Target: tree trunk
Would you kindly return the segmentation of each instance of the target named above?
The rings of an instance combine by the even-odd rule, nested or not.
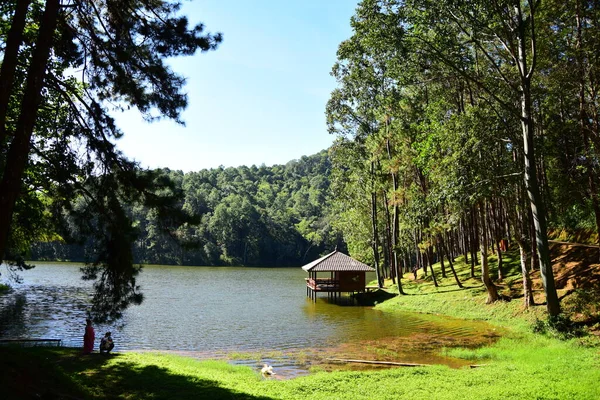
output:
[[[491,215],[493,219],[492,230],[494,233],[494,245],[496,249],[497,255],[497,262],[498,280],[504,280],[503,269],[503,261],[502,252],[500,246],[501,235],[500,234],[500,223],[499,221],[500,217],[497,209],[495,206],[494,199],[490,203],[491,211]]]
[[[532,284],[527,267],[526,263],[527,257],[527,252],[522,241],[518,240],[519,249],[520,253],[520,261],[523,280],[523,289],[524,307],[528,308],[535,305],[532,288]]]
[[[445,269],[444,258],[444,251],[441,246],[441,238],[441,234],[439,234],[437,240],[437,251],[440,262],[442,276],[443,278],[447,278]]]
[[[531,254],[531,258],[530,271],[534,271],[538,269],[539,265],[539,259],[537,249],[537,243],[535,229],[533,221],[533,217],[531,212],[531,208],[528,208],[528,217],[530,232]]]
[[[26,21],[27,11],[31,1],[29,0],[19,0],[17,2],[11,25],[6,38],[6,44],[0,70],[0,150],[5,143],[7,139],[6,116],[10,99],[10,96],[14,82],[17,65],[18,52],[23,40],[23,33]]]
[[[470,263],[469,262],[468,254],[469,250],[468,251],[470,243],[469,245],[468,235],[466,227],[466,222],[464,217],[465,216],[461,217],[461,232],[463,247],[462,252],[463,250],[464,262],[466,264]]]
[[[471,225],[470,229],[471,237],[470,244],[471,242],[471,268],[470,270],[471,274],[471,278],[475,278],[475,266],[477,262],[477,256],[476,256],[478,244],[478,226],[476,213],[476,209],[472,208],[470,212]]]
[[[402,275],[398,267],[398,255],[397,251],[399,231],[399,212],[398,203],[396,198],[396,194],[398,187],[396,172],[391,172],[393,192],[393,208],[392,231],[392,263],[397,280],[397,285],[399,294],[404,294],[401,281]],[[389,160],[391,160],[391,148],[389,138],[386,142],[387,151]],[[386,127],[389,129],[389,124],[386,120]]]
[[[436,277],[433,268],[433,259],[432,261],[433,256],[433,252],[429,246],[425,253],[427,261],[426,262],[429,266],[433,282],[435,287],[438,287],[438,285]]]
[[[425,277],[427,277],[427,274],[426,263],[424,259],[423,253],[419,247],[419,241],[420,243],[422,237],[421,233],[418,229],[415,236],[415,245],[418,264],[417,262],[417,267],[422,269]]]
[[[463,288],[463,286],[458,277],[453,265],[452,256],[448,255],[448,263],[457,284],[459,288]],[[446,251],[446,254],[449,254],[448,250],[447,252],[447,247],[444,242],[443,237],[440,237],[439,242],[440,247],[442,251]]]
[[[28,71],[24,94],[14,136],[7,154],[5,167],[0,184],[0,261],[4,258],[15,204],[19,196],[24,171],[27,164],[30,148],[30,143],[37,116],[43,85],[44,77],[52,45],[60,4],[60,0],[47,0],[43,16],[41,21],[37,40]]]
[[[387,270],[389,267],[389,278],[391,276],[392,284],[396,284],[395,273],[396,273],[394,263],[393,264],[392,248],[393,248],[391,228],[391,218],[389,210],[389,205],[386,192],[383,190],[383,204],[385,212],[385,233],[384,237],[385,241],[384,250],[384,259],[386,271],[386,277],[388,273]]]
[[[531,111],[531,75],[528,71],[525,38],[525,29],[526,23],[522,15],[520,3],[515,6],[518,27],[517,31],[518,39],[518,62],[521,73],[521,122],[523,137],[525,174],[524,175],[525,186],[528,194],[535,229],[541,277],[545,291],[548,313],[552,316],[558,315],[560,311],[560,306],[555,285],[548,244],[545,208],[540,195],[537,177],[534,147],[534,124]],[[534,3],[530,3],[531,14],[529,23],[533,29]],[[533,39],[531,44],[535,46]]]
[[[489,276],[488,253],[488,245],[486,221],[486,214],[485,205],[480,205],[480,232],[481,236],[480,241],[480,248],[482,281],[486,288],[488,295],[486,303],[487,304],[493,303],[499,299],[497,289],[491,280]]]
[[[377,223],[377,195],[373,186],[371,194],[371,209],[372,231],[372,247],[375,266],[376,273],[376,277],[378,282],[378,287],[381,288],[383,287],[383,279],[381,275],[380,267],[379,248],[379,239]],[[371,174],[373,180],[375,173],[374,168],[374,164],[372,161],[371,166]]]

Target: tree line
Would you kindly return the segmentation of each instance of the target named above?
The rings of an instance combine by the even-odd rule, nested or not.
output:
[[[533,303],[529,271],[539,268],[550,316],[560,312],[548,247],[548,223],[579,228],[591,228],[600,233],[600,208],[598,200],[599,122],[598,83],[599,7],[596,1],[572,0],[492,1],[362,0],[352,18],[353,36],[340,44],[332,73],[339,82],[327,105],[328,129],[339,136],[332,149],[334,206],[348,231],[344,230],[349,249],[372,261],[382,276],[397,277],[416,266],[436,280],[432,265],[435,259],[442,260],[441,275],[446,276],[445,265],[454,273],[452,261],[461,254],[471,265],[472,277],[477,263],[491,303],[500,298],[489,271],[488,254],[492,249],[498,256],[498,280],[503,278],[501,243],[511,242],[520,248],[525,305]]]
[[[284,165],[218,168],[186,173],[164,169],[156,171],[174,184],[170,190],[180,198],[176,206],[179,212],[186,214],[190,219],[180,225],[177,219],[166,225],[159,217],[157,210],[140,205],[128,206],[127,213],[136,231],[132,254],[134,263],[181,265],[300,266],[318,257],[324,252],[343,244],[341,236],[332,226],[328,208],[331,164],[326,150],[314,155],[291,161]],[[92,238],[76,243],[52,237],[32,244],[30,257],[35,260],[67,260],[84,262],[92,258],[95,248]],[[70,236],[77,236],[76,223],[67,216],[64,221]]]

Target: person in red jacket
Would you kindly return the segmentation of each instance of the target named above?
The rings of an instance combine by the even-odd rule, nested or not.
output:
[[[87,318],[89,319],[86,319],[86,326],[84,336],[83,354],[88,354],[92,353],[94,345],[95,335],[94,328],[93,328],[91,319]]]

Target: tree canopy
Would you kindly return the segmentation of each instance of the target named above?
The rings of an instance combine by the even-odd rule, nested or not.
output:
[[[4,2],[0,8],[0,37],[3,54],[0,74],[0,259],[12,261],[19,267],[25,267],[23,252],[28,244],[52,233],[44,223],[52,216],[55,225],[68,215],[71,232],[94,238],[96,251],[85,270],[85,277],[95,280],[96,294],[91,311],[97,319],[118,317],[127,304],[142,300],[134,280],[138,269],[132,265],[131,245],[136,236],[123,204],[140,203],[157,210],[158,218],[164,218],[178,198],[171,184],[152,171],[142,171],[119,152],[114,143],[122,134],[111,115],[113,110],[135,107],[150,121],[160,118],[169,118],[181,123],[180,114],[187,104],[187,97],[183,90],[185,79],[172,70],[165,61],[168,57],[186,56],[215,49],[222,38],[220,34],[205,33],[203,24],[190,26],[186,17],[179,14],[180,3],[169,1],[120,1],[48,0],[44,1],[15,0]],[[52,209],[52,215],[43,215]]]
[[[173,186],[168,189],[178,196],[179,200],[171,205],[174,209],[161,219],[159,209],[132,202],[125,206],[126,215],[133,223],[135,234],[132,253],[133,263],[172,265],[237,265],[265,267],[302,265],[337,246],[343,247],[342,235],[333,227],[334,217],[329,209],[329,198],[331,163],[326,150],[317,154],[290,161],[286,165],[217,168],[185,173],[166,169],[153,171]],[[37,260],[58,260],[85,261],[98,252],[98,239],[77,232],[77,228],[69,228],[79,237],[90,237],[86,241],[73,244],[72,240],[65,241],[51,236],[32,245],[30,256]],[[63,222],[72,227],[82,226],[74,219],[88,216],[87,203],[79,203]],[[194,218],[176,219],[177,214]]]
[[[482,280],[488,290],[489,303],[500,298],[489,273],[487,258],[490,249],[499,255],[498,278],[502,280],[502,240],[511,240],[521,248],[526,303],[531,301],[526,255],[531,253],[532,267],[540,269],[550,315],[560,312],[549,255],[548,226],[578,228],[595,226],[600,231],[597,182],[598,106],[596,74],[598,5],[585,1],[488,1],[466,2],[436,1],[362,0],[351,21],[353,36],[339,45],[338,59],[331,72],[338,82],[326,108],[330,132],[340,135],[332,156],[334,176],[331,186],[338,190],[335,202],[347,227],[355,226],[354,233],[346,236],[349,248],[367,250],[366,243],[371,243],[374,261],[382,254],[386,271],[393,275],[399,261],[405,267],[432,271],[432,261],[447,259],[450,265],[458,253],[471,260],[473,276],[479,247]],[[349,199],[362,207],[361,213],[349,204]]]

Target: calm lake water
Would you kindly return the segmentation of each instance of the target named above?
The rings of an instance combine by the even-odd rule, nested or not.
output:
[[[481,334],[482,326],[463,323],[442,323],[439,318],[413,313],[389,315],[369,307],[331,304],[326,297],[320,297],[315,304],[306,297],[305,272],[299,268],[272,268],[145,266],[138,279],[145,297],[143,304],[127,310],[121,324],[110,326],[95,326],[97,341],[106,330],[112,331],[116,351],[133,350],[163,350],[213,355],[230,352],[283,351],[334,346],[350,342],[411,335],[417,332],[458,337]],[[37,263],[36,268],[21,273],[22,283],[10,283],[14,290],[0,297],[0,338],[60,338],[65,346],[81,346],[86,314],[91,296],[91,282],[81,280],[80,265],[64,263]]]

